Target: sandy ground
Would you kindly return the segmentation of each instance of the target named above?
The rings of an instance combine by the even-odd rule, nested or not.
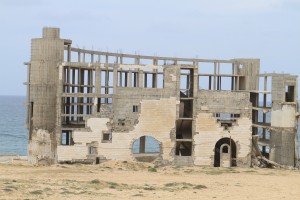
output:
[[[66,199],[173,199],[229,199],[233,200],[250,199],[300,199],[300,171],[296,170],[230,168],[188,167],[178,167],[172,166],[160,167],[156,167],[151,164],[119,162],[111,161],[98,165],[66,165],[44,166],[33,166],[29,165],[24,161],[15,161],[14,163],[8,164],[0,164],[0,199],[51,199],[55,200]]]

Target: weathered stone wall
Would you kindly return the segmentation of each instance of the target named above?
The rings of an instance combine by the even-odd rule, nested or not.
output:
[[[231,138],[236,143],[237,149],[237,166],[250,166],[250,159],[252,131],[251,104],[249,101],[250,97],[248,92],[243,92],[215,91],[200,90],[198,94],[199,95],[195,101],[197,108],[194,114],[195,119],[194,132],[194,165],[208,165],[213,166],[214,162],[215,146],[219,139],[226,137]],[[225,130],[213,115],[213,113],[223,113],[240,114],[240,118],[227,130]]]
[[[252,124],[250,119],[245,117],[238,119],[235,125],[229,130],[225,130],[217,121],[218,120],[211,115],[213,114],[205,113],[199,113],[195,121],[195,126],[194,145],[195,145],[194,152],[194,165],[208,165],[213,166],[215,151],[214,153],[215,146],[218,140],[225,137],[230,138],[235,141],[237,148],[237,166],[250,166],[250,154],[252,145],[251,140],[252,137],[251,134],[252,133],[251,128]]]
[[[195,102],[195,106],[197,106],[196,113],[195,111],[194,115],[205,112],[206,113],[225,113],[240,114],[245,117],[251,118],[251,111],[252,107],[250,101],[249,102],[250,96],[251,95],[247,92],[240,92],[222,91],[200,90],[198,93],[198,97],[197,97]]]
[[[32,131],[32,138],[28,143],[28,161],[33,164],[50,164],[54,162],[55,152],[56,152],[54,147],[56,146],[54,138],[50,138],[54,136],[54,133],[50,133],[46,130],[41,129],[37,129]]]
[[[74,131],[74,135],[73,137],[75,144],[74,146],[58,146],[58,161],[66,161],[74,159],[86,159],[88,154],[88,148],[87,144],[95,141],[98,142],[98,154],[110,159],[121,160],[133,160],[132,151],[132,145],[135,140],[142,136],[151,136],[159,141],[162,151],[161,155],[162,159],[170,161],[173,159],[172,150],[175,144],[171,139],[171,130],[175,128],[176,108],[178,105],[178,101],[174,98],[155,100],[143,100],[140,102],[141,106],[141,113],[139,114],[138,123],[131,132],[112,132],[112,139],[111,143],[102,143],[102,131],[108,130],[107,124],[110,120],[107,118],[91,118],[87,120],[87,125],[91,130],[90,132]],[[152,113],[156,113],[154,118]]]
[[[276,127],[280,127],[284,128],[284,127],[288,128],[292,128],[296,126],[296,122],[295,118],[296,114],[296,105],[294,104],[288,105],[287,103],[286,105],[282,104],[283,105],[279,105],[273,106],[271,114],[271,122],[272,126]]]

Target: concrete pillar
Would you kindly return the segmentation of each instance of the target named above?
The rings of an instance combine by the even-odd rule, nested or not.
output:
[[[216,73],[217,67],[217,63],[214,63],[214,79],[213,90],[216,90],[216,81],[217,83],[216,78],[217,78],[216,75],[217,71]]]
[[[128,83],[127,87],[132,87],[132,72],[130,72],[132,71],[128,72],[127,81],[127,85]]]
[[[117,71],[118,65],[114,65],[113,70],[113,93],[116,93],[116,90],[118,82],[118,72]]]
[[[140,69],[138,71],[138,87],[143,88],[144,87],[143,82],[143,71],[144,70]]]
[[[140,138],[140,153],[145,153],[145,148],[146,138],[147,137],[143,136],[141,137]]]
[[[58,111],[56,109],[56,100],[58,78],[59,76],[58,69],[58,65],[64,61],[64,40],[59,37],[59,28],[43,28],[43,38],[32,39],[31,57],[30,80],[31,84],[28,92],[29,100],[32,104],[33,108],[32,119],[32,131],[28,134],[32,136],[28,143],[28,159],[30,163],[37,163],[42,162],[51,163],[55,162],[56,141],[55,128],[56,130],[56,116]]]

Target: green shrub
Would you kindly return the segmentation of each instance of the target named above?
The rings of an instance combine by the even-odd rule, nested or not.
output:
[[[150,168],[149,167],[148,172],[157,172],[156,168]]]

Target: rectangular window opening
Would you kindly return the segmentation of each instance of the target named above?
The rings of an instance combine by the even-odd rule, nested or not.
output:
[[[177,120],[176,123],[176,139],[192,139],[192,120]]]
[[[175,155],[178,156],[191,156],[192,154],[192,142],[185,142],[177,141],[176,144],[176,150]]]
[[[157,88],[164,88],[164,78],[163,74],[157,74]]]
[[[111,143],[112,139],[112,135],[111,132],[105,131],[103,131],[102,134],[102,143]]]
[[[61,145],[74,145],[73,139],[72,136],[72,131],[70,130],[63,130],[61,136]]]
[[[98,153],[97,152],[97,148],[93,146],[89,146],[88,150],[89,148],[89,153],[88,151],[89,155],[97,155]]]
[[[295,101],[294,96],[294,89],[295,91],[294,86],[292,86],[286,85],[286,88],[285,95],[286,93],[285,97],[285,101],[288,102],[293,102]]]
[[[138,112],[138,105],[133,105],[133,112]]]
[[[193,100],[182,99],[180,100],[179,109],[179,118],[192,118],[193,116]]]

